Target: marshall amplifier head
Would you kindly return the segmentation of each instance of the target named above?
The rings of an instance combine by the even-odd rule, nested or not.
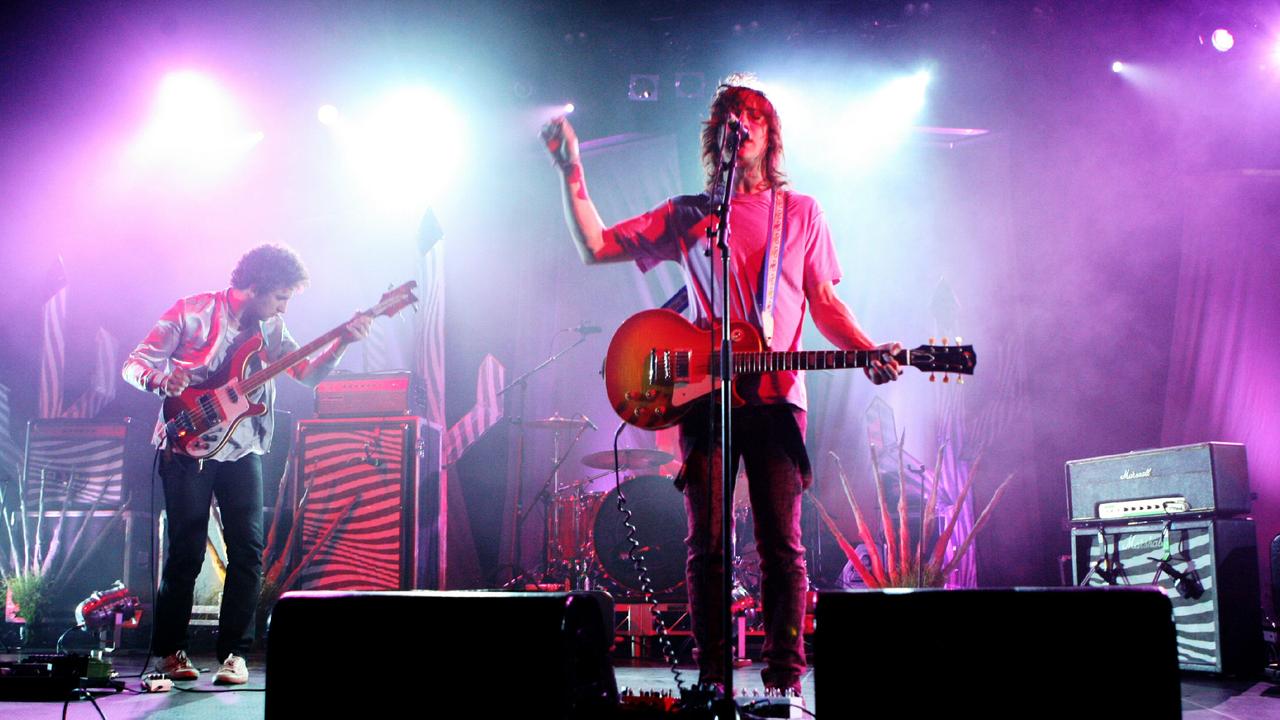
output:
[[[1125,522],[1167,516],[1208,515],[1225,516],[1249,513],[1251,505],[1245,446],[1238,443],[1209,442],[1197,444],[1070,461],[1065,466],[1071,523]]]

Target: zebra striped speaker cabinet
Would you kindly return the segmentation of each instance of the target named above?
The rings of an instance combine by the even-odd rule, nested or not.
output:
[[[123,506],[128,498],[125,485],[126,451],[130,419],[124,418],[118,420],[42,419],[29,421],[23,458],[24,500],[29,511],[36,511],[37,507],[60,512],[76,510],[113,510]]]
[[[305,420],[299,423],[295,443],[300,501],[295,521],[300,533],[294,556],[301,589],[370,591],[438,588],[445,575],[447,528],[447,489],[440,473],[440,432],[423,418],[399,416],[378,418]]]
[[[1178,662],[1181,669],[1248,676],[1263,669],[1263,654],[1255,522],[1245,519],[1206,518],[1072,529],[1072,557],[1076,584],[1094,587],[1110,585],[1154,586],[1166,593],[1173,605]],[[1098,627],[1098,639],[1123,645],[1126,637],[1124,627]]]

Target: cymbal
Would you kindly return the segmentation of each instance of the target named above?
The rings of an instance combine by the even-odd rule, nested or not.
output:
[[[619,449],[618,457],[621,469],[633,470],[654,468],[674,460],[674,456],[663,451],[652,449]],[[592,453],[584,456],[581,461],[589,467],[610,470],[614,469],[614,454],[611,450]]]
[[[526,421],[525,424],[532,427],[552,429],[579,428],[585,427],[591,424],[586,418],[568,418],[561,416],[556,413],[549,417],[545,418]]]

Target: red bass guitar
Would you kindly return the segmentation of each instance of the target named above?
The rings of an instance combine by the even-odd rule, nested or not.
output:
[[[164,431],[171,445],[195,459],[207,459],[221,449],[239,423],[246,418],[264,414],[267,410],[266,404],[250,401],[250,395],[277,375],[295,366],[314,353],[340,337],[345,327],[343,323],[311,342],[252,374],[250,363],[264,347],[264,341],[260,333],[253,333],[234,347],[220,370],[199,385],[189,387],[179,395],[166,398],[163,405]],[[390,317],[419,299],[412,293],[417,283],[410,281],[383,294],[379,303],[361,313],[373,317],[384,315]]]

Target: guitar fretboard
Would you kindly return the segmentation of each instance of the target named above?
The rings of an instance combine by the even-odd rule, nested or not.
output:
[[[868,367],[872,358],[872,351],[862,350],[824,350],[822,351],[808,351],[750,352],[734,353],[732,357],[735,373],[760,373],[793,370],[816,370]]]

